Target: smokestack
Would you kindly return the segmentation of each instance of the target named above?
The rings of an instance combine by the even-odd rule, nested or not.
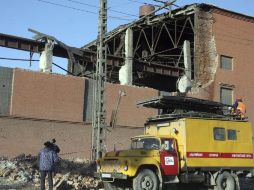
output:
[[[151,5],[142,5],[141,7],[140,5],[139,12],[139,16],[140,18],[146,15],[147,15],[155,10],[155,7]]]

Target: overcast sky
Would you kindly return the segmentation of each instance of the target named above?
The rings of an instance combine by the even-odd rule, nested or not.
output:
[[[79,47],[95,39],[97,35],[98,15],[99,0],[0,0],[1,4],[0,19],[1,17],[0,32],[1,33],[9,34],[28,38],[32,38],[33,34],[26,29],[31,28],[54,36],[58,39],[71,46]],[[137,18],[140,4],[141,6],[143,2],[154,4],[156,3],[152,0],[108,0],[108,5],[109,9],[108,14],[108,31],[111,30],[121,24],[127,23]],[[197,0],[179,0],[175,2],[179,6],[183,6],[187,4],[200,3],[206,3],[210,4],[254,17],[254,0],[209,0],[205,1]],[[29,59],[29,53],[0,47],[0,57],[21,58]],[[38,70],[38,63],[33,63],[31,68],[27,62],[8,61],[0,60],[0,66],[25,68],[26,69]],[[67,61],[64,59],[54,58],[54,62],[66,68]],[[62,72],[57,69],[53,68],[53,72]],[[32,58],[38,59],[38,55],[36,55]]]

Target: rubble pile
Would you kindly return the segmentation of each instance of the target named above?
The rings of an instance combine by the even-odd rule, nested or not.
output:
[[[54,188],[58,190],[75,189],[83,190],[90,189],[96,189],[100,186],[99,181],[93,178],[93,174],[95,170],[95,165],[90,163],[88,160],[77,159],[72,161],[65,160],[61,160],[58,167],[53,179],[54,184]],[[34,186],[35,188],[40,186],[40,177],[38,168],[37,163],[37,158],[30,155],[21,155],[12,160],[8,160],[7,158],[0,158],[0,177],[5,178],[8,182],[9,185],[12,182],[16,184],[25,184],[30,186]],[[47,178],[46,180],[46,186],[47,184]]]
[[[0,189],[35,189],[35,190],[39,189],[40,183],[40,177],[37,162],[37,158],[30,155],[21,155],[11,160],[0,156]],[[95,170],[95,165],[90,163],[88,160],[76,159],[72,161],[65,160],[61,160],[53,179],[54,185],[54,190],[71,190],[75,189],[80,190],[93,190],[102,189],[102,184],[97,180],[93,178],[93,174]],[[254,183],[254,179],[253,175],[247,176],[239,176],[240,185],[242,190],[253,190]],[[204,188],[195,186],[193,189],[198,190],[204,190]],[[188,183],[188,189],[192,189],[190,185]],[[46,186],[48,186],[47,179],[46,180]],[[2,179],[6,179],[3,182]]]

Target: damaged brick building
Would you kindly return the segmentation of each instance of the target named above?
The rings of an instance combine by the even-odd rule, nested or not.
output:
[[[125,90],[126,96],[121,99],[116,129],[109,129],[107,137],[108,149],[112,149],[114,144],[120,149],[128,147],[128,139],[134,135],[143,134],[143,124],[147,117],[158,114],[157,110],[148,110],[136,107],[135,103],[140,100],[159,95],[177,91],[177,84],[182,77],[186,75],[192,87],[187,95],[206,99],[218,101],[231,105],[236,97],[242,97],[247,106],[247,112],[250,122],[254,122],[254,97],[252,72],[254,56],[252,52],[254,48],[254,18],[210,5],[204,4],[193,4],[157,15],[153,15],[138,22],[121,26],[108,33],[108,78],[106,103],[108,124],[112,110],[115,106],[119,90]],[[0,155],[12,156],[22,153],[36,154],[44,141],[55,137],[62,150],[63,157],[89,157],[91,136],[92,83],[91,74],[94,70],[94,64],[92,64],[96,58],[96,40],[73,52],[74,57],[69,57],[69,72],[73,73],[78,77],[65,76],[5,68],[0,68],[0,111],[1,115],[0,122],[0,142],[1,148]],[[41,52],[43,45],[31,40],[5,35],[0,35],[0,46],[35,52]],[[64,57],[67,50],[60,46],[56,46],[54,55]],[[145,13],[141,10],[141,16]]]

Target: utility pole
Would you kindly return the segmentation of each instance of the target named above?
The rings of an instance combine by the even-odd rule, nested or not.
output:
[[[106,111],[104,105],[105,97],[106,69],[107,64],[106,63],[107,58],[106,51],[106,45],[105,41],[107,29],[107,0],[100,0],[99,21],[98,31],[97,46],[97,54],[96,71],[94,75],[93,92],[93,106],[92,129],[92,145],[91,160],[95,160],[101,157],[103,152],[105,148],[105,143],[106,133],[105,135],[106,127]]]

